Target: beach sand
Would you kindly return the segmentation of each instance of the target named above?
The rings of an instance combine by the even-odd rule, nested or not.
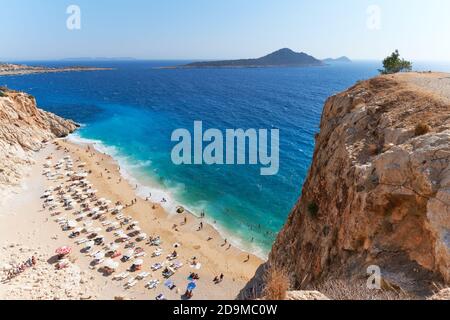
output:
[[[133,186],[121,176],[117,163],[110,157],[95,150],[92,145],[75,144],[66,140],[57,140],[36,154],[36,164],[32,166],[28,177],[24,178],[25,188],[17,193],[12,199],[0,207],[0,269],[11,263],[18,263],[24,261],[34,255],[38,257],[38,265],[34,268],[30,268],[11,281],[0,283],[0,299],[113,299],[118,297],[128,299],[153,299],[162,292],[167,299],[180,300],[189,282],[188,277],[192,271],[200,275],[193,298],[201,300],[234,299],[263,261],[257,257],[225,244],[223,239],[217,231],[204,220],[188,214],[169,215],[161,206],[137,197]],[[151,254],[157,248],[147,245],[144,241],[137,244],[147,252],[142,270],[150,273],[149,277],[141,281],[131,289],[123,289],[128,279],[116,281],[100,272],[99,266],[89,267],[93,259],[80,251],[84,246],[77,246],[75,240],[68,237],[70,232],[63,231],[55,219],[62,216],[74,219],[71,211],[63,212],[58,216],[53,216],[47,209],[43,209],[41,196],[49,186],[57,186],[66,180],[50,181],[42,175],[43,167],[47,157],[51,156],[54,163],[66,156],[70,154],[76,168],[81,162],[86,163],[84,170],[89,172],[88,179],[98,191],[97,197],[108,199],[115,203],[131,204],[132,200],[137,199],[137,203],[124,209],[123,214],[139,221],[142,231],[152,236],[160,235],[162,242],[163,254],[152,259]],[[164,279],[160,270],[152,273],[150,266],[155,263],[162,263],[175,249],[178,254],[177,260],[185,265],[170,278],[177,287],[171,290],[164,286]],[[73,248],[70,258],[72,263],[68,269],[55,270],[55,249],[65,245]],[[161,282],[156,289],[149,290],[144,286],[150,279],[157,279]],[[115,274],[119,274],[131,266],[132,262],[121,263]],[[104,231],[105,243],[109,243],[115,240],[113,233]],[[189,265],[194,256],[201,265],[201,269],[194,269]],[[219,284],[213,284],[213,279],[222,273],[225,279]],[[204,223],[204,228],[198,232],[200,222]],[[101,227],[101,223],[97,219],[94,226]],[[174,243],[179,243],[181,247],[174,249]],[[186,216],[187,225],[181,225]],[[122,246],[120,252],[127,251]]]

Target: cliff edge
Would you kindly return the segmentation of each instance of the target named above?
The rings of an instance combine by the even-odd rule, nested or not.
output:
[[[5,88],[0,88],[0,189],[4,189],[10,186],[14,186],[19,184],[24,169],[28,164],[32,163],[32,153],[41,149],[46,142],[58,137],[65,137],[79,126],[72,121],[63,119],[53,114],[37,108],[35,98],[25,93],[9,90]]]
[[[368,266],[379,266],[384,283],[416,297],[427,297],[439,288],[448,285],[450,279],[450,74],[412,73],[376,77],[370,80],[360,82],[346,91],[328,99],[324,108],[312,164],[299,200],[275,242],[266,265],[284,268],[292,278],[291,284],[295,289],[318,288],[331,279],[345,280],[347,284],[359,279],[366,282]],[[262,278],[260,272],[245,290],[252,291]]]

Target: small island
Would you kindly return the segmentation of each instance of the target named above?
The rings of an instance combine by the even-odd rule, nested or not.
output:
[[[329,58],[322,60],[325,63],[350,63],[352,62],[348,57],[344,56],[334,59],[335,58]]]
[[[168,68],[256,68],[279,67],[297,67],[320,66],[326,65],[321,60],[314,58],[314,57],[303,52],[299,53],[287,48],[284,48],[257,59],[222,60],[220,61],[207,61],[190,63],[185,65],[170,67]]]

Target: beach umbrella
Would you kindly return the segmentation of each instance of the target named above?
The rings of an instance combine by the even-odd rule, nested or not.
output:
[[[56,249],[55,253],[59,255],[65,255],[70,254],[71,250],[72,251],[71,247],[65,246],[61,247],[57,249]]]
[[[119,245],[116,244],[116,243],[112,243],[108,245],[108,249],[111,251],[115,251],[115,250],[119,249]]]
[[[103,259],[105,257],[105,253],[103,251],[99,251],[101,252],[97,252],[94,256],[94,259],[99,260]]]
[[[119,205],[120,206],[116,206],[114,210],[117,211],[121,211],[123,208],[123,206]]]
[[[126,251],[124,255],[124,256],[128,257],[132,257],[134,254],[134,250],[132,249],[127,251]]]
[[[118,268],[119,264],[120,263],[113,261],[115,260],[110,259],[106,259],[108,260],[105,260],[104,265],[106,267],[114,270]]]
[[[126,235],[124,234],[126,233],[122,230],[117,230],[119,231],[115,232],[115,235],[119,237],[122,236]]]
[[[87,221],[86,221],[82,224],[86,227],[89,227],[93,225],[93,221],[89,220]]]
[[[85,243],[85,248],[89,248],[94,246],[95,244],[95,242],[93,241],[89,241]]]
[[[137,266],[139,266],[143,265],[144,261],[142,259],[138,259],[134,261],[133,264]]]
[[[190,282],[187,287],[187,291],[193,291],[196,287],[196,283],[194,282]]]
[[[72,220],[70,220],[67,222],[67,226],[70,228],[74,228],[78,225],[76,221]]]

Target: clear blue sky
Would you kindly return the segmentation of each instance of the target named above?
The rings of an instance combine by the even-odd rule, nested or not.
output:
[[[149,59],[210,59],[256,57],[283,47],[306,52],[319,58],[346,55],[354,59],[380,59],[396,48],[408,59],[450,61],[450,0],[314,0],[93,0],[0,0],[0,59],[49,59],[73,57],[131,57]],[[81,9],[81,30],[69,31],[66,27],[66,7],[76,3]],[[380,24],[368,24],[369,15],[367,10],[370,5],[377,5],[380,9]]]

